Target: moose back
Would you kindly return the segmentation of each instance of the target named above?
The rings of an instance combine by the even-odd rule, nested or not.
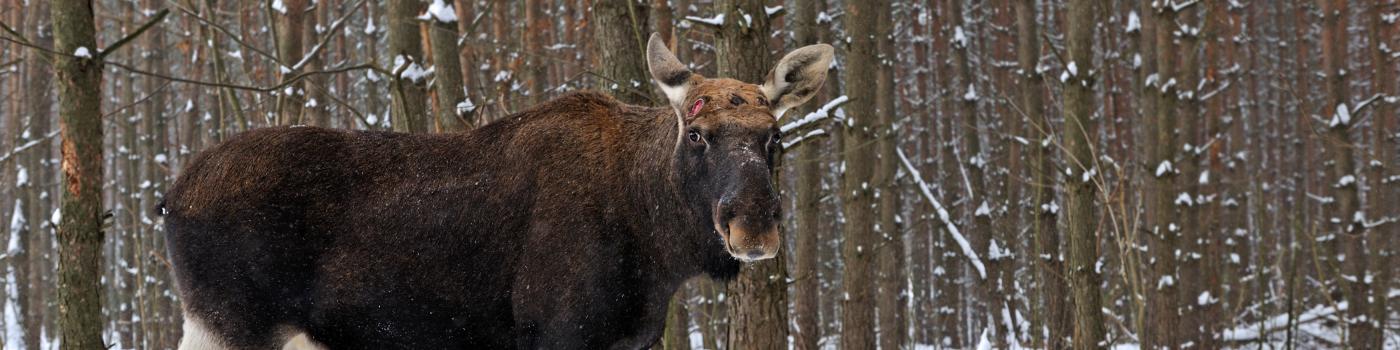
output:
[[[413,134],[279,126],[245,132],[198,154],[164,200],[170,255],[186,317],[180,349],[271,349],[300,334],[328,349],[645,348],[659,339],[669,298],[683,281],[700,273],[723,279],[735,275],[742,262],[773,257],[779,246],[779,201],[770,177],[782,143],[775,116],[807,100],[822,84],[833,56],[830,45],[807,46],[784,56],[760,86],[728,79],[707,79],[691,72],[653,35],[647,52],[650,73],[670,102],[668,107],[627,106],[606,95],[586,92],[568,94],[467,133]]]

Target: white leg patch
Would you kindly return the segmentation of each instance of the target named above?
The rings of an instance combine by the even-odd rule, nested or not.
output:
[[[179,345],[179,350],[221,350],[228,349],[219,338],[203,325],[202,321],[196,316],[192,314],[186,313],[183,326],[183,336]]]

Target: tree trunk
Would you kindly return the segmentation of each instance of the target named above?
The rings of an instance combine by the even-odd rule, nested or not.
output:
[[[1371,58],[1376,72],[1371,81],[1373,93],[1383,97],[1374,108],[1372,147],[1371,182],[1369,197],[1371,211],[1367,216],[1377,218],[1392,218],[1400,205],[1393,180],[1387,180],[1387,176],[1395,176],[1396,140],[1393,134],[1397,130],[1397,122],[1400,118],[1396,113],[1397,83],[1394,61],[1389,58],[1397,46],[1396,37],[1397,33],[1394,16],[1386,24],[1382,14],[1391,13],[1400,8],[1394,0],[1373,0],[1370,22]],[[1390,318],[1388,294],[1395,283],[1394,255],[1400,252],[1396,231],[1400,225],[1389,223],[1374,228],[1368,242],[1371,256],[1375,259],[1372,265],[1377,276],[1371,294],[1376,297],[1367,318],[1379,326],[1386,325]],[[1364,348],[1382,348],[1384,340],[1383,331],[1376,331],[1376,337],[1361,340]]]
[[[1107,348],[1100,296],[1101,276],[1097,246],[1099,239],[1098,221],[1094,211],[1097,189],[1093,182],[1084,180],[1097,162],[1093,153],[1098,132],[1097,123],[1094,119],[1094,92],[1093,46],[1094,28],[1097,23],[1093,0],[1071,0],[1067,10],[1068,18],[1066,32],[1067,53],[1070,64],[1076,65],[1077,74],[1070,74],[1065,81],[1064,115],[1065,121],[1063,134],[1069,171],[1065,179],[1066,197],[1066,214],[1069,246],[1068,274],[1073,292],[1075,325],[1072,345],[1076,349],[1100,349]]]
[[[1336,278],[1333,284],[1342,288],[1342,293],[1349,304],[1345,319],[1346,333],[1344,338],[1351,347],[1359,349],[1370,347],[1381,335],[1376,326],[1366,315],[1370,310],[1371,291],[1369,282],[1367,249],[1365,243],[1368,229],[1365,224],[1366,216],[1361,210],[1355,161],[1355,147],[1350,138],[1349,131],[1352,125],[1351,111],[1353,107],[1349,100],[1347,83],[1347,28],[1348,2],[1344,0],[1318,0],[1323,15],[1322,36],[1322,52],[1324,83],[1326,94],[1322,111],[1328,120],[1325,136],[1325,150],[1332,158],[1327,184],[1335,201],[1325,205],[1329,208],[1327,221],[1332,225],[1327,232],[1335,247],[1336,263],[1341,271],[1337,274],[1327,274]]]
[[[541,4],[541,0],[527,0],[524,4],[524,13],[525,23],[522,38],[524,55],[526,59],[526,69],[525,84],[529,94],[529,105],[533,105],[547,101],[545,91],[548,86],[549,66],[546,60],[548,54],[545,50],[544,36],[549,30],[552,24],[543,13],[545,5]],[[643,79],[643,86],[647,85]]]
[[[877,209],[879,225],[876,234],[878,238],[875,249],[877,264],[876,275],[877,281],[876,298],[880,347],[884,349],[902,349],[906,342],[906,329],[904,322],[907,311],[906,275],[904,271],[904,226],[900,221],[900,188],[896,179],[896,174],[901,166],[896,150],[900,139],[897,133],[895,101],[896,97],[893,65],[897,62],[893,28],[895,20],[890,0],[878,0],[879,18],[877,27],[880,62],[876,87],[878,121],[875,127],[879,157],[875,177],[879,200]]]
[[[1178,309],[1180,291],[1178,271],[1180,239],[1183,222],[1178,208],[1173,202],[1178,164],[1182,159],[1176,157],[1176,137],[1177,121],[1176,110],[1177,92],[1181,87],[1175,77],[1177,48],[1174,43],[1175,13],[1170,4],[1158,4],[1151,9],[1155,14],[1154,46],[1156,73],[1145,82],[1152,91],[1147,95],[1152,96],[1155,116],[1150,124],[1148,137],[1153,140],[1147,166],[1151,174],[1146,186],[1147,196],[1145,214],[1152,272],[1144,287],[1147,291],[1147,318],[1141,331],[1146,347],[1178,347],[1184,342],[1186,329],[1181,320],[1181,313]]]
[[[729,284],[731,320],[729,324],[729,349],[787,349],[787,295],[785,254],[779,254],[773,259],[745,264],[736,280]],[[772,62],[769,58],[768,38],[769,26],[765,16],[755,16],[751,26],[745,27],[737,21],[728,21],[716,34],[717,76],[748,82],[758,82],[765,78]],[[738,17],[738,13],[763,13],[763,2],[754,0],[727,0],[716,2],[716,11]]]
[[[283,8],[276,10],[283,12],[277,24],[273,27],[276,32],[278,55],[281,65],[278,69],[284,82],[300,73],[301,69],[295,65],[301,61],[304,55],[304,29],[308,4],[308,0],[283,0]],[[300,124],[303,114],[302,102],[305,98],[305,88],[303,82],[296,82],[278,92],[277,107],[278,113],[277,124],[282,125]]]
[[[102,338],[102,312],[100,296],[102,225],[102,161],[101,88],[102,72],[101,65],[93,59],[98,56],[94,24],[93,3],[81,0],[55,0],[50,4],[54,26],[55,50],[62,53],[86,53],[93,58],[53,55],[54,69],[57,76],[61,123],[63,184],[61,222],[59,226],[60,260],[58,284],[59,310],[59,330],[65,349],[97,350],[106,348]]]
[[[1035,275],[1040,299],[1033,311],[1041,314],[1041,326],[1032,328],[1033,345],[1049,349],[1066,348],[1065,340],[1072,334],[1072,314],[1066,306],[1069,298],[1063,265],[1058,228],[1056,222],[1059,206],[1055,201],[1055,168],[1052,159],[1052,147],[1050,140],[1053,136],[1043,100],[1045,90],[1043,76],[1039,70],[1041,53],[1040,35],[1035,0],[1016,0],[1019,69],[1024,81],[1020,86],[1021,106],[1031,126],[1029,151],[1031,160],[1028,169],[1032,175],[1032,223]]]
[[[876,344],[871,274],[876,241],[873,212],[875,184],[871,183],[877,150],[873,142],[876,138],[877,92],[869,87],[877,86],[879,52],[876,39],[879,14],[882,7],[878,1],[854,1],[846,3],[846,27],[850,34],[847,66],[845,79],[847,86],[859,88],[848,89],[849,102],[846,111],[851,117],[843,130],[844,156],[847,168],[843,176],[842,194],[845,195],[842,258],[844,262],[842,308],[841,347],[847,349],[874,349]]]
[[[388,41],[390,57],[390,70],[393,74],[390,83],[390,91],[392,98],[392,126],[394,131],[419,133],[428,131],[430,122],[428,108],[427,92],[423,53],[419,22],[415,18],[424,11],[424,4],[419,0],[389,0],[388,5]]]
[[[808,140],[796,146],[796,157],[792,159],[792,176],[796,176],[795,189],[796,203],[794,209],[797,230],[792,230],[788,236],[795,240],[794,263],[792,267],[793,291],[793,348],[800,350],[816,350],[822,334],[820,308],[820,277],[818,271],[820,261],[818,257],[821,207],[822,161],[821,154],[823,146],[822,140]],[[817,3],[810,1],[797,1],[790,15],[791,21],[789,25],[793,32],[793,48],[817,43]],[[813,102],[792,111],[790,118],[804,115],[816,109],[815,102],[822,101],[820,92]],[[830,77],[828,81],[835,81],[840,77]]]
[[[435,72],[433,81],[436,94],[436,110],[437,130],[444,132],[456,132],[472,127],[472,111],[475,107],[466,101],[460,58],[460,50],[457,43],[458,37],[456,22],[445,22],[434,16],[430,21],[430,39],[432,50],[433,65]],[[470,21],[470,18],[457,18],[456,21]]]
[[[648,10],[644,3],[633,0],[595,0],[591,12],[591,18],[594,42],[592,56],[595,63],[594,68],[598,76],[596,89],[607,92],[622,101],[631,104],[652,105],[651,91],[643,49],[644,41],[649,34],[648,23]],[[721,56],[730,49],[719,48],[717,54]]]

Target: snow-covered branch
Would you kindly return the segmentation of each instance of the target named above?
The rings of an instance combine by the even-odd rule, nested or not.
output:
[[[912,164],[901,149],[895,149],[902,163],[911,176],[915,179],[924,197],[934,208],[937,214],[939,221],[943,223],[946,230],[958,244],[963,254],[967,257],[982,279],[986,279],[986,272],[985,267],[981,260],[966,238],[961,233],[957,227],[952,221],[948,212],[931,192],[929,184],[923,180],[922,176],[919,172]]]
[[[59,130],[55,130],[38,139],[32,140],[16,147],[12,150],[4,155],[0,155],[0,163],[8,160],[15,155],[39,144],[44,141],[52,138],[59,134]]]
[[[807,114],[802,118],[790,122],[780,127],[780,132],[787,133],[793,130],[799,129],[830,117],[832,110],[848,102],[849,98],[843,95],[828,102],[817,110]]]

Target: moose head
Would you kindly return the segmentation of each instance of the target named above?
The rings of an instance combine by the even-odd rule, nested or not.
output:
[[[768,74],[765,82],[759,85],[726,78],[708,79],[687,69],[665,45],[658,35],[653,34],[648,43],[647,56],[650,74],[665,95],[675,113],[678,131],[675,146],[675,168],[690,201],[713,227],[728,254],[742,261],[754,261],[774,257],[781,245],[779,229],[780,205],[772,178],[776,160],[782,149],[782,137],[776,120],[788,109],[808,101],[823,84],[833,57],[833,47],[825,44],[806,46],[784,56]]]

